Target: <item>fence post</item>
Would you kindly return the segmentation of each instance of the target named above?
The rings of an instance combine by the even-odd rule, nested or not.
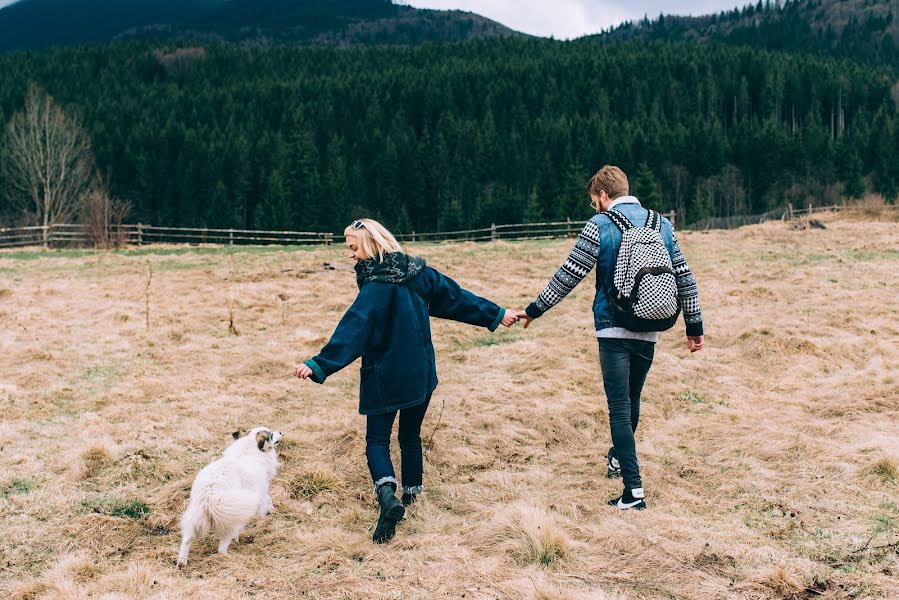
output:
[[[495,241],[497,238],[497,232],[495,223],[491,223],[491,241]]]
[[[142,224],[138,222],[137,227],[137,245],[140,246],[142,245]]]
[[[570,217],[566,217],[566,237],[571,237],[572,234],[571,229],[571,221]]]
[[[676,227],[676,210],[671,210],[669,214],[669,220],[673,229]]]
[[[788,203],[787,215],[788,221],[792,221],[793,219],[793,207],[792,203]]]
[[[42,229],[43,244],[44,248],[49,248],[50,242],[50,230],[49,226],[45,225],[41,227]]]
[[[416,235],[414,229],[411,233],[411,241],[414,243],[416,240]]]
[[[233,246],[234,241],[233,238],[233,229],[229,229],[229,246]]]

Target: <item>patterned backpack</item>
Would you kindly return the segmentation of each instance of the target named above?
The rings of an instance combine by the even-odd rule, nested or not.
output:
[[[617,258],[613,278],[613,287],[608,298],[614,322],[619,326],[638,332],[663,331],[671,328],[677,320],[680,310],[676,280],[670,256],[661,236],[662,217],[650,209],[645,226],[636,228],[619,210],[611,209],[603,212],[622,232],[622,239]]]

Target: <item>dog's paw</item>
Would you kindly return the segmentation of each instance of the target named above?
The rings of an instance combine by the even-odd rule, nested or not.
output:
[[[177,568],[184,568],[187,564],[187,559],[183,559],[179,557],[175,562]]]

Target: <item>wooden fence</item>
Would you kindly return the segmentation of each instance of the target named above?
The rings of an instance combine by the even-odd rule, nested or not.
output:
[[[141,224],[113,226],[98,235],[86,225],[70,224],[0,229],[0,248],[39,246],[51,248],[70,247],[114,247],[156,244],[176,244],[255,245],[276,244],[285,245],[330,244],[337,240],[342,240],[344,236],[326,232],[309,232],[163,227]],[[485,241],[576,237],[582,228],[583,223],[567,220],[542,223],[492,225],[487,228],[454,231],[398,234],[397,239],[402,242]],[[758,215],[745,215],[706,219],[685,228],[690,230],[727,229],[774,220],[790,220],[817,213],[855,209],[840,205],[794,209],[790,204],[786,208]],[[674,224],[677,215],[672,211],[664,215]],[[897,209],[895,205],[886,205],[886,209]]]
[[[451,241],[487,241],[533,239],[545,239],[573,237],[579,234],[583,227],[583,222],[567,220],[563,221],[540,223],[492,225],[488,228],[430,233],[421,233],[413,232],[396,236],[399,242]],[[674,212],[664,215],[673,220]]]
[[[343,236],[325,232],[306,232],[160,227],[143,224],[112,226],[105,232],[92,231],[87,225],[61,224],[57,225],[0,229],[0,248],[42,246],[50,248],[99,246],[104,247],[138,246],[161,243],[172,244],[210,244],[225,245],[268,244],[294,245],[307,244],[330,244]],[[576,236],[582,230],[582,223],[567,220],[544,223],[493,225],[489,228],[454,231],[398,234],[398,241],[436,242],[441,241],[484,241],[530,239],[544,239]],[[675,213],[665,214],[670,220],[674,221]]]
[[[0,229],[0,248],[39,246],[55,248],[64,247],[85,247],[94,246],[119,247],[128,245],[171,244],[263,245],[268,244],[292,245],[315,244],[331,244],[335,235],[328,232],[309,232],[163,227],[142,224],[111,226],[104,232],[97,232],[86,225],[68,224],[55,225]]]

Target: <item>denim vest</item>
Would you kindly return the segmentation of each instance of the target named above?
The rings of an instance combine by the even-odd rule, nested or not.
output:
[[[614,322],[609,305],[608,298],[612,293],[614,272],[622,237],[622,231],[605,215],[597,214],[590,220],[597,224],[599,241],[599,256],[596,268],[596,295],[593,305],[595,331],[619,326]],[[614,208],[625,216],[634,226],[644,226],[648,216],[648,210],[644,208],[636,201],[618,203]],[[673,262],[674,252],[673,231],[669,221],[663,217],[662,222],[661,237]]]

